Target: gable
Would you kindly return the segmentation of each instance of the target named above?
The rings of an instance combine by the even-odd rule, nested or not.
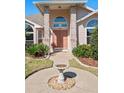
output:
[[[94,19],[97,19],[98,21],[98,14],[96,13],[92,15],[79,22],[78,23],[77,21],[78,25],[83,25],[85,28],[87,24],[90,20]]]
[[[88,9],[82,7],[78,7],[77,10],[77,20],[78,20],[86,16],[87,15],[93,11],[89,11]]]

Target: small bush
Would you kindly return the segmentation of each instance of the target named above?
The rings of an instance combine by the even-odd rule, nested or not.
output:
[[[96,60],[98,60],[98,48],[97,48],[94,46],[92,46],[92,56],[91,57]]]
[[[96,28],[91,35],[91,43],[93,54],[92,53],[92,58],[98,60],[98,28],[96,26]]]
[[[92,55],[92,50],[91,45],[87,45],[83,44],[85,45],[80,45],[72,50],[73,55],[77,57],[82,57],[80,56],[87,57],[91,57]]]
[[[96,26],[96,30],[95,28],[93,32],[91,35],[91,40],[90,45],[80,45],[72,50],[73,55],[77,57],[90,57],[96,60],[98,60],[98,29]]]
[[[26,47],[26,52],[30,54],[30,55],[34,55],[35,57],[46,56],[44,55],[48,54],[49,48],[47,45],[41,44],[34,44],[32,45],[27,48]]]

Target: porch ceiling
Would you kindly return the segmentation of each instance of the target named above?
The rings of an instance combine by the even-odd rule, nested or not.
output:
[[[88,1],[86,0],[43,0],[41,1],[33,2],[36,6],[36,8],[37,6],[42,13],[44,12],[44,7],[46,6],[50,8],[48,9],[52,9],[50,10],[55,9],[69,9],[71,5],[72,6],[79,5],[83,5]]]

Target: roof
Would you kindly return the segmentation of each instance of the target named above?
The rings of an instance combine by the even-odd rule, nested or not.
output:
[[[41,14],[34,14],[36,15],[27,16],[24,18],[28,19],[28,20],[33,22],[41,26],[43,26],[43,15]]]
[[[42,4],[83,4],[87,2],[87,0],[44,0],[40,1],[32,2],[35,4],[39,3]]]
[[[98,11],[99,10],[94,11],[90,13],[84,17],[78,20],[77,19],[77,23],[82,21],[86,19],[95,14],[99,12]]]
[[[36,28],[42,28],[44,27],[31,21],[27,19],[25,19],[25,23],[27,23],[31,25]]]

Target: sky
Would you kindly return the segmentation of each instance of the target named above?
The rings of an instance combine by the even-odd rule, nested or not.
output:
[[[36,14],[40,13],[36,6],[32,3],[35,1],[42,1],[40,0],[25,0],[25,15],[28,16],[35,14]],[[86,5],[94,9],[98,9],[98,0],[88,0],[87,4]]]

